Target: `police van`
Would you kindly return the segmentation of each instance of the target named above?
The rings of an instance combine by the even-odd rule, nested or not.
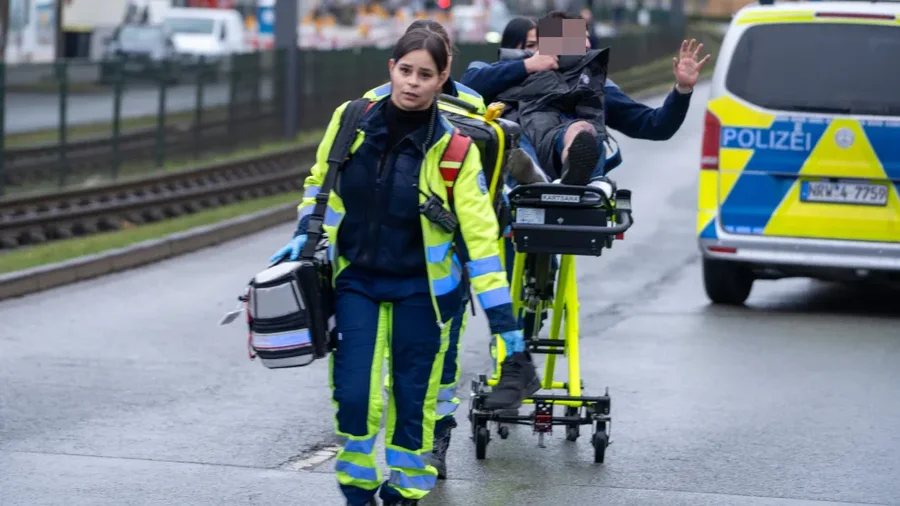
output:
[[[714,73],[705,118],[699,186],[697,234],[703,259],[703,277],[707,295],[714,303],[743,305],[755,280],[806,277],[840,281],[859,280],[900,281],[900,48],[900,4],[876,2],[793,2],[770,5],[750,5],[735,14],[725,35]]]

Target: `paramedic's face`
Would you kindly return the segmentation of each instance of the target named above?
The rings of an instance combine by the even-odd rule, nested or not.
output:
[[[449,71],[439,72],[433,59],[425,49],[419,49],[408,53],[396,61],[390,59],[389,64],[392,87],[391,100],[400,108],[406,110],[423,110],[429,107],[441,89],[448,76]]]
[[[528,31],[524,45],[524,47],[519,48],[531,51],[536,51],[538,47],[538,41],[535,27]]]

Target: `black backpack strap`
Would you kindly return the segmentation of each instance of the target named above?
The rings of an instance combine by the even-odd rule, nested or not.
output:
[[[322,226],[330,193],[337,179],[341,167],[349,155],[351,147],[356,138],[357,126],[370,103],[368,99],[362,98],[351,101],[346,107],[341,116],[340,125],[332,144],[327,161],[328,167],[323,182],[317,195],[315,207],[309,219],[306,232],[307,240],[302,250],[300,257],[304,259],[312,259],[323,232]]]

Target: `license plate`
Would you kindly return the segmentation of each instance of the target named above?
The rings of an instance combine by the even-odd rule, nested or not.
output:
[[[888,185],[850,182],[808,181],[801,183],[800,200],[806,202],[832,203],[865,205],[886,206],[888,198]]]
[[[527,224],[545,224],[545,210],[538,208],[523,208],[521,207],[516,209],[516,223]]]

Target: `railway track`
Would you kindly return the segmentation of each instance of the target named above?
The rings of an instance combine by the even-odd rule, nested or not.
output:
[[[316,145],[299,146],[255,157],[213,164],[189,171],[178,172],[100,187],[73,190],[46,195],[0,201],[0,252],[45,242],[92,234],[167,219],[234,202],[302,189],[303,178],[315,154]]]

